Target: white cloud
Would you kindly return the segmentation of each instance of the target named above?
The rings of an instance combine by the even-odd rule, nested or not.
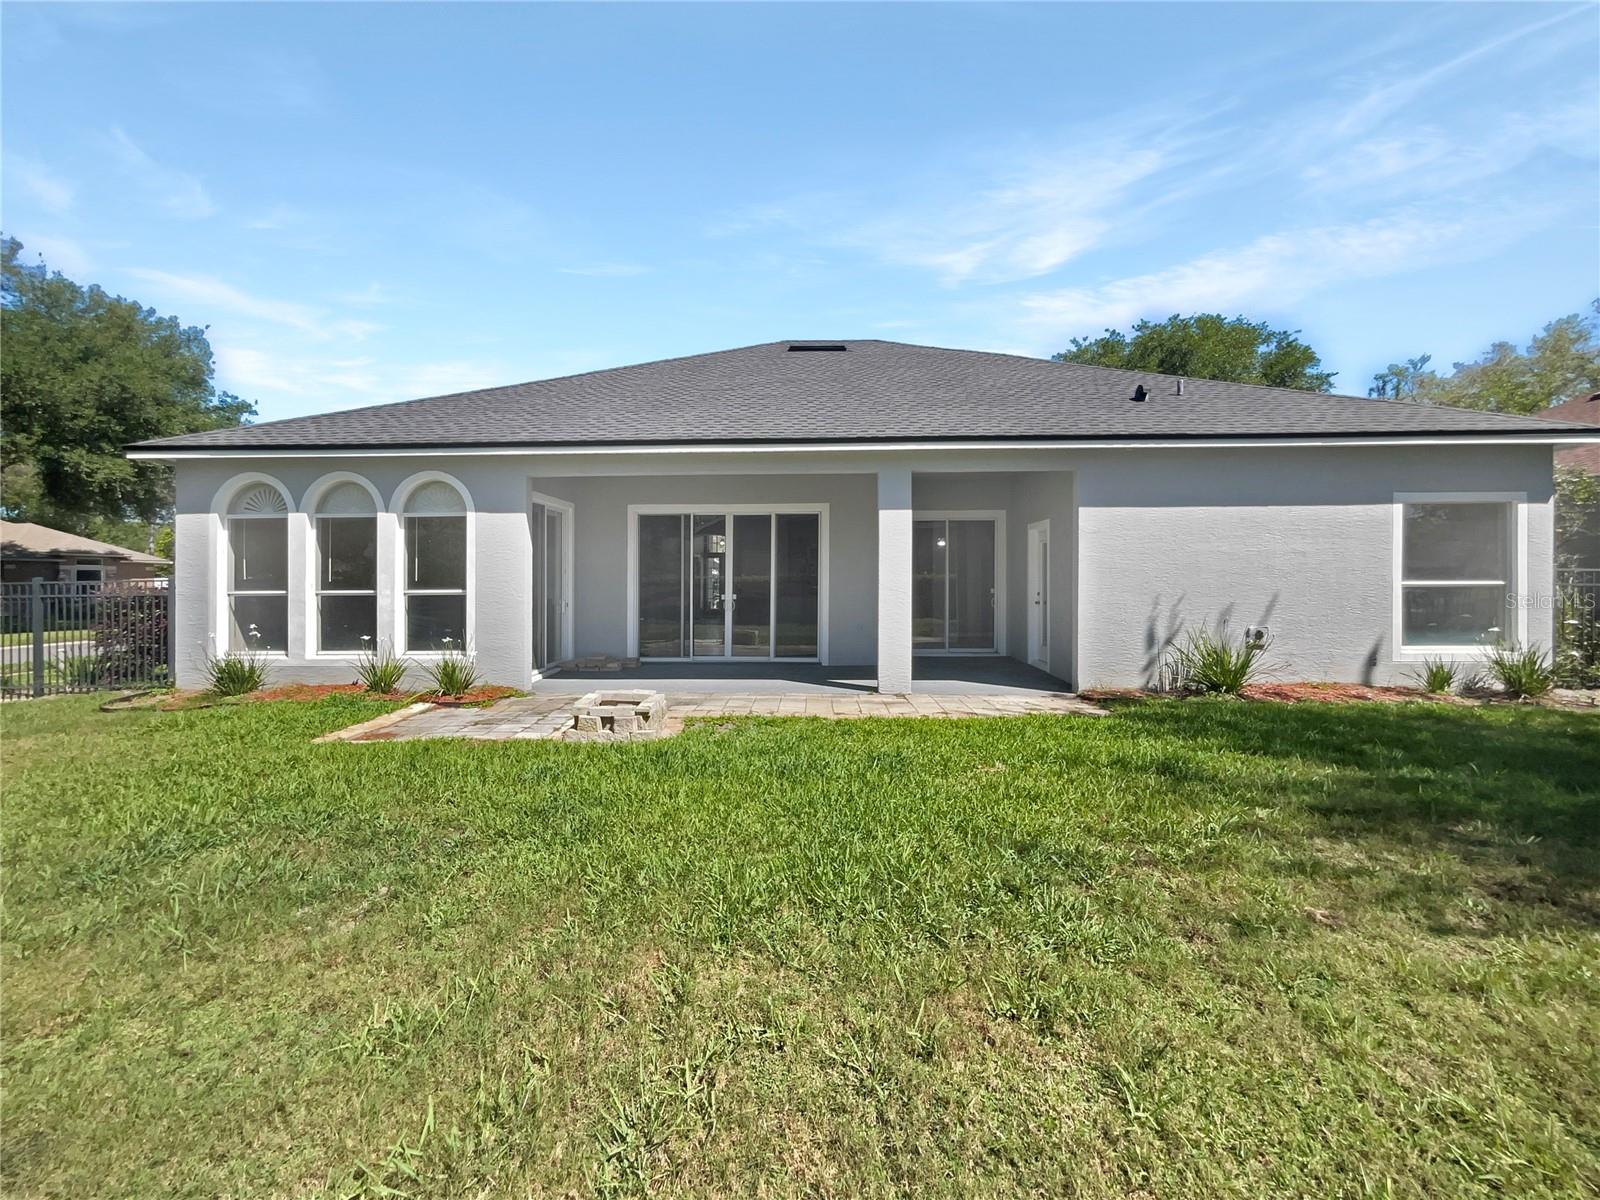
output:
[[[1344,282],[1386,276],[1420,266],[1446,252],[1461,253],[1467,240],[1485,238],[1489,232],[1479,223],[1463,220],[1437,220],[1406,214],[1357,224],[1317,227],[1266,235],[1240,247],[1215,251],[1163,270],[1089,286],[1068,288],[1024,297],[1021,302],[1026,320],[1061,335],[1093,334],[1103,328],[1124,326],[1136,319],[1202,311],[1234,312],[1289,304],[1325,288]]]
[[[362,405],[378,404],[489,387],[509,382],[506,370],[498,364],[468,360],[449,360],[410,362],[367,356],[305,354],[300,348],[268,349],[263,344],[247,345],[224,341],[213,341],[219,385],[247,398],[262,400],[261,419],[268,420],[303,412],[332,411]]]
[[[157,287],[165,296],[292,328],[319,338],[329,336],[329,329],[315,310],[302,304],[259,297],[213,277],[180,274],[148,268],[133,268],[129,274]]]
[[[1495,36],[1426,69],[1411,69],[1386,75],[1384,81],[1372,87],[1356,102],[1345,106],[1342,115],[1329,132],[1334,136],[1342,138],[1360,136],[1385,121],[1475,62],[1503,51],[1508,46],[1585,12],[1582,6],[1561,9],[1553,15]]]
[[[72,207],[75,196],[75,190],[72,185],[39,163],[26,159],[14,159],[8,172],[33,198],[39,206],[52,215],[59,215]]]
[[[1591,105],[1568,100],[1536,113],[1504,113],[1486,124],[1475,123],[1469,138],[1460,138],[1435,125],[1410,125],[1393,133],[1380,133],[1342,145],[1330,142],[1326,153],[1301,169],[1300,178],[1317,192],[1382,189],[1383,196],[1394,197],[1423,193],[1451,193],[1471,184],[1513,174],[1535,156],[1550,150],[1577,158],[1593,155],[1599,123]]]
[[[1171,139],[1155,131],[1146,136],[1076,145],[1055,152],[1014,154],[1005,164],[962,165],[954,181],[927,179],[902,184],[902,190],[919,196],[913,200],[818,192],[752,207],[717,222],[708,231],[709,236],[738,236],[776,227],[791,228],[816,245],[863,251],[891,264],[927,269],[947,285],[1014,282],[1050,273],[1104,241],[1120,221],[1149,200],[1131,193],[1174,162],[1178,155]]]
[[[216,206],[202,182],[194,175],[162,164],[151,156],[120,127],[113,127],[110,133],[113,150],[124,167],[157,202],[174,216],[186,219],[199,219],[211,216],[216,212]]]
[[[90,282],[86,277],[94,271],[94,263],[90,254],[80,242],[70,238],[34,233],[18,234],[18,239],[24,247],[24,257],[33,262],[33,255],[39,255],[51,270],[60,272],[81,283]]]
[[[1117,211],[1126,207],[1130,190],[1162,169],[1169,159],[1166,151],[1154,146],[1114,148],[1057,160],[1037,160],[1017,168],[1006,182],[983,190],[975,197],[920,216],[903,214],[862,227],[849,236],[860,244],[874,246],[889,260],[933,270],[945,283],[1014,281],[1048,274],[1101,242],[1112,227]]]

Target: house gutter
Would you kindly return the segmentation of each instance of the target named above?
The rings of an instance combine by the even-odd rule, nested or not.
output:
[[[496,444],[322,445],[311,447],[127,447],[125,456],[134,461],[173,461],[185,459],[360,457],[617,455],[855,453],[1023,450],[1243,448],[1452,445],[1568,445],[1600,444],[1600,431],[1570,431],[1556,430],[1509,434],[1325,435],[1316,438],[1266,435],[1240,437],[1032,439],[677,443]]]

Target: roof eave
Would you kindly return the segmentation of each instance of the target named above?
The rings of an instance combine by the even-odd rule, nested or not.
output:
[[[1353,433],[1158,434],[1105,436],[1013,435],[999,437],[939,436],[916,438],[755,439],[682,442],[678,441],[544,442],[513,443],[484,441],[365,443],[322,442],[304,445],[209,445],[133,444],[124,449],[129,458],[139,460],[221,457],[397,456],[424,454],[472,455],[739,452],[767,452],[986,448],[1153,448],[1167,446],[1350,445],[1451,443],[1580,445],[1600,442],[1600,431],[1587,428],[1554,429],[1380,431]]]

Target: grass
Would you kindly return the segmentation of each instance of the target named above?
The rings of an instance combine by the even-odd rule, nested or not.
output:
[[[88,641],[93,639],[95,632],[90,629],[45,630],[43,639],[46,644],[50,644],[68,641]],[[33,638],[31,630],[0,633],[0,646],[31,646]]]
[[[1593,716],[1534,709],[1156,701],[1101,719],[733,721],[652,744],[452,743],[311,746],[308,739],[388,707],[344,694],[320,702],[101,715],[81,697],[4,706],[4,1137],[0,1187],[7,1196],[908,1195],[1566,1197],[1600,1190],[1600,727]]]

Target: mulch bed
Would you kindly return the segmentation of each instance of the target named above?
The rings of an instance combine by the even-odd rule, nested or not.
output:
[[[1492,704],[1536,704],[1540,706],[1580,710],[1600,707],[1594,691],[1576,691],[1560,689],[1535,701],[1517,700],[1495,692],[1474,692],[1466,695],[1451,693],[1428,693],[1416,688],[1329,682],[1265,683],[1247,684],[1240,692],[1240,698],[1261,702],[1294,704],[1304,702],[1347,703],[1438,703],[1465,706]],[[1092,689],[1079,692],[1081,698],[1094,702],[1135,701],[1157,697],[1172,698],[1172,693],[1157,693],[1135,689]]]
[[[1393,686],[1374,686],[1328,682],[1276,683],[1247,684],[1240,692],[1247,699],[1295,703],[1306,701],[1321,701],[1335,703],[1375,702],[1428,702],[1462,704],[1474,703],[1473,699],[1453,694],[1430,694],[1416,688]]]
[[[369,699],[395,702],[424,701],[443,707],[463,707],[483,705],[520,693],[514,688],[497,685],[481,686],[459,696],[439,696],[418,692],[370,693],[358,684],[314,684],[292,683],[269,688],[235,697],[217,697],[201,691],[167,693],[149,698],[143,702],[117,706],[122,707],[156,706],[169,711],[225,705],[264,702],[315,702],[337,693]]]
[[[419,692],[396,692],[385,694],[367,692],[358,684],[288,684],[251,693],[245,699],[252,701],[316,701],[335,694],[352,694],[376,700],[401,701],[425,701],[441,707],[464,707],[484,704],[519,694],[515,688],[497,685],[482,685],[458,696],[444,696]]]

